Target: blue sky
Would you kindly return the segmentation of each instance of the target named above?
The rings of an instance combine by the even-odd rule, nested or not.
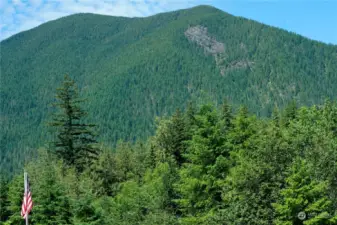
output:
[[[156,13],[191,7],[197,5],[204,4],[211,5],[231,14],[256,20],[263,23],[282,28],[300,34],[309,38],[327,43],[337,44],[337,0],[236,0],[0,0],[0,41],[14,34],[37,26],[44,22],[68,15],[81,12],[88,12],[108,15],[125,16],[145,16],[152,15]]]

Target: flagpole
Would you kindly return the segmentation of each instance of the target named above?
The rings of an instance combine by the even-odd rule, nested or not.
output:
[[[26,225],[29,225],[28,218],[28,213],[26,216]]]
[[[25,195],[29,194],[26,192],[28,192],[27,188],[28,188],[27,172],[25,170],[24,173],[24,181]],[[29,225],[28,216],[28,212],[25,216],[26,225]]]
[[[28,218],[28,213],[26,216],[26,225],[29,225]]]

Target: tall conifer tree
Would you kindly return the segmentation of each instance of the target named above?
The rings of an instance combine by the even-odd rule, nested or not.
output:
[[[63,159],[66,164],[74,166],[80,172],[84,170],[85,166],[89,165],[98,158],[98,149],[93,146],[97,142],[92,129],[95,125],[86,123],[83,121],[87,113],[82,109],[80,105],[84,100],[79,98],[79,93],[74,81],[67,75],[65,75],[63,83],[61,87],[57,89],[56,97],[56,101],[53,105],[59,109],[58,112],[54,113],[52,121],[50,122],[50,126],[55,128],[56,138],[53,143],[53,146],[56,154],[59,158]]]

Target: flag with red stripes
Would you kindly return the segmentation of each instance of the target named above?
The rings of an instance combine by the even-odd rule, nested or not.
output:
[[[21,216],[25,219],[28,215],[32,209],[33,207],[32,195],[31,194],[29,185],[28,176],[29,175],[25,174],[25,191],[22,206],[21,212]]]

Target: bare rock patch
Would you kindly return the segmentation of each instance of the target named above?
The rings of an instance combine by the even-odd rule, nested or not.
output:
[[[199,46],[203,48],[206,54],[210,54],[214,57],[216,64],[220,71],[221,75],[225,75],[227,72],[243,68],[250,68],[255,62],[250,61],[244,57],[240,59],[233,61],[228,62],[226,59],[226,55],[230,54],[230,52],[226,52],[225,44],[216,40],[216,38],[211,36],[208,32],[207,27],[199,25],[195,25],[197,26],[192,26],[187,29],[184,33],[186,38],[190,41],[195,43]],[[244,54],[247,53],[246,45],[242,42],[238,47]]]

